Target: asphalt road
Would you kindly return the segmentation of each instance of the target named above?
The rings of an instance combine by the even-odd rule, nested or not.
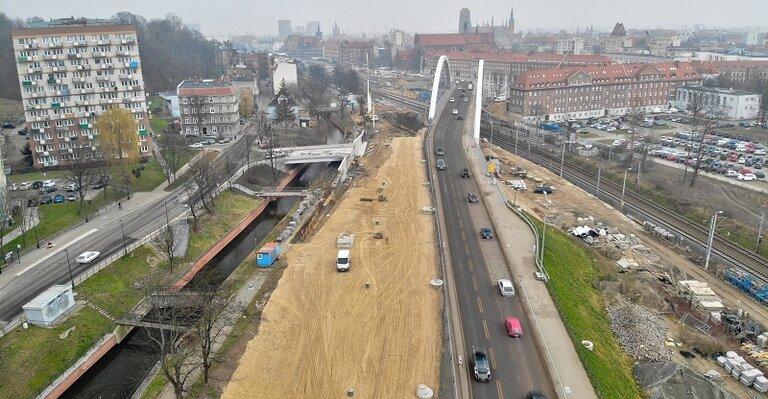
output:
[[[538,391],[554,399],[554,390],[536,346],[530,330],[531,323],[523,312],[519,297],[502,297],[492,278],[482,252],[479,231],[480,227],[489,227],[488,215],[481,202],[470,204],[467,199],[467,192],[480,193],[474,178],[461,178],[459,174],[462,168],[469,166],[461,141],[461,133],[465,123],[450,113],[456,107],[460,114],[467,118],[468,103],[458,101],[447,105],[437,124],[434,146],[442,146],[445,151],[445,158],[447,170],[437,172],[445,220],[447,227],[446,238],[448,242],[457,294],[467,357],[463,363],[472,377],[471,359],[472,348],[485,349],[490,358],[492,369],[491,382],[472,382],[472,393],[474,398],[524,398],[530,391]],[[502,321],[507,316],[519,317],[523,326],[524,338],[514,339],[506,334]],[[478,206],[485,220],[484,226],[477,226],[469,208]],[[502,251],[497,242],[495,250]]]

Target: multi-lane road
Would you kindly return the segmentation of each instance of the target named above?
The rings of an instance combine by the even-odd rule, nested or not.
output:
[[[448,169],[436,172],[446,229],[445,238],[448,244],[455,289],[459,306],[460,320],[465,344],[463,365],[472,376],[471,362],[472,348],[483,349],[489,354],[493,376],[490,382],[471,381],[472,396],[476,398],[525,398],[530,391],[538,391],[550,398],[554,398],[554,389],[534,341],[530,322],[523,310],[519,297],[502,297],[495,284],[504,263],[500,248],[496,240],[481,242],[479,229],[492,226],[482,201],[470,204],[467,197],[468,192],[480,193],[474,178],[461,178],[460,171],[469,165],[461,139],[466,124],[451,113],[455,107],[463,117],[468,117],[469,103],[458,101],[447,105],[438,119],[435,132],[433,153],[437,147],[443,147],[446,155],[437,157],[444,158]],[[506,333],[501,320],[508,316],[517,317],[521,320],[525,334],[522,339],[512,339]],[[488,267],[494,263],[494,270]]]

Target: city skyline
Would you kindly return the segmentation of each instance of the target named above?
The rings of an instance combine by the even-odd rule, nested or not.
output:
[[[382,33],[396,27],[411,32],[452,32],[456,30],[459,9],[467,7],[472,11],[472,26],[493,20],[498,23],[508,17],[510,8],[514,6],[517,30],[529,30],[586,29],[591,26],[601,30],[609,29],[615,22],[623,22],[627,28],[678,28],[700,24],[713,27],[766,27],[763,16],[768,14],[768,2],[760,0],[737,0],[727,5],[711,0],[670,3],[659,0],[651,0],[641,3],[628,1],[589,0],[578,4],[563,0],[548,0],[534,4],[530,2],[495,0],[482,5],[469,5],[465,1],[449,0],[443,2],[403,3],[401,8],[392,2],[361,3],[348,0],[336,0],[337,8],[346,10],[343,15],[328,15],[328,7],[311,1],[301,0],[287,2],[263,4],[257,8],[242,0],[222,0],[219,7],[200,13],[200,7],[190,7],[190,3],[203,3],[178,0],[165,0],[161,4],[147,0],[137,0],[128,4],[108,4],[95,0],[78,0],[66,3],[42,0],[37,10],[46,10],[30,14],[29,8],[20,2],[7,5],[2,11],[13,17],[23,18],[37,16],[48,19],[71,15],[73,10],[89,10],[75,16],[106,18],[120,11],[128,11],[150,19],[162,17],[169,13],[177,14],[188,24],[199,28],[205,34],[215,37],[243,34],[277,35],[277,19],[290,19],[295,27],[314,20],[319,21],[324,33],[329,34],[334,22],[338,22],[345,33]],[[407,6],[411,12],[400,14],[399,9]],[[562,11],[553,16],[550,12],[553,8]],[[244,12],[232,13],[233,9],[243,9]],[[691,13],[690,8],[696,6],[696,13]]]

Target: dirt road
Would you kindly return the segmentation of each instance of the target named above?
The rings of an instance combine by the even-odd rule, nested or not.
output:
[[[394,398],[413,397],[417,385],[422,383],[437,389],[441,346],[440,293],[427,284],[437,273],[432,219],[420,210],[429,203],[421,159],[421,138],[393,138],[387,161],[369,178],[362,178],[348,192],[335,211],[309,242],[296,245],[286,254],[288,266],[264,311],[259,332],[250,342],[221,398],[340,398],[352,387],[356,398]],[[351,270],[345,274],[335,271],[336,239],[344,231],[355,232],[355,241],[351,253]],[[375,232],[383,233],[384,239],[374,239]],[[385,202],[378,201],[379,194],[388,197]]]

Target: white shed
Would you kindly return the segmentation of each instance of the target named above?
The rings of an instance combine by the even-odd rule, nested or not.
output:
[[[55,285],[40,294],[22,307],[29,323],[42,326],[50,326],[63,314],[72,308],[75,303],[71,285]]]

